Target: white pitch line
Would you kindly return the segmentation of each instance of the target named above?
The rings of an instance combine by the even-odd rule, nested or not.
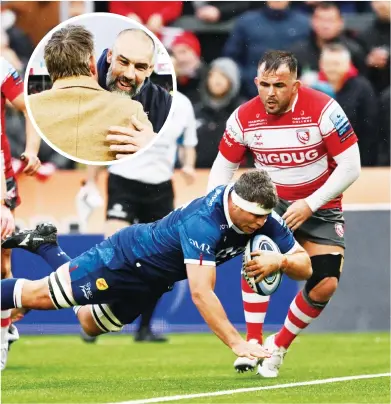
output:
[[[141,404],[156,403],[172,401],[176,401],[184,399],[200,398],[205,397],[219,396],[242,393],[258,391],[297,387],[324,384],[354,380],[378,378],[383,377],[390,377],[391,373],[383,373],[377,374],[360,375],[326,379],[284,384],[249,388],[243,388],[231,390],[218,391],[214,392],[183,395],[169,396],[145,399],[134,400],[116,403],[111,404]]]

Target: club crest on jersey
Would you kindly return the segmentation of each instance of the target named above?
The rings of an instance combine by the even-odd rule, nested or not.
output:
[[[307,144],[310,139],[310,131],[307,129],[299,129],[297,130],[296,131],[297,137],[299,141],[303,144]]]
[[[344,235],[344,229],[343,225],[339,223],[335,223],[335,230],[337,234],[339,237],[343,237]]]
[[[96,280],[96,283],[97,289],[102,291],[108,289],[109,286],[108,285],[105,279],[104,278],[100,278]]]

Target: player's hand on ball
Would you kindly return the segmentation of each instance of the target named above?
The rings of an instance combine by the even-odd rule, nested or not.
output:
[[[301,199],[296,201],[290,205],[285,213],[282,217],[286,222],[287,226],[293,231],[299,228],[307,219],[311,217],[313,213],[311,209],[307,203],[304,199]]]
[[[41,165],[41,161],[39,159],[35,154],[27,152],[23,152],[21,156],[21,159],[26,165],[23,171],[26,175],[33,175],[37,172]]]
[[[243,340],[242,341],[235,344],[231,348],[235,355],[239,357],[246,357],[249,359],[263,358],[267,358],[271,356],[269,352],[260,345],[258,344],[253,344]]]
[[[251,253],[251,256],[255,258],[246,263],[245,271],[249,277],[254,277],[256,283],[261,282],[264,278],[281,269],[284,258],[282,254],[276,252],[266,251],[256,251]]]

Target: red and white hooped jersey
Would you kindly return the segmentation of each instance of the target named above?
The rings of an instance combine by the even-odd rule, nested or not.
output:
[[[290,201],[306,198],[322,186],[327,180],[337,165],[333,158],[341,153],[357,142],[357,138],[351,125],[345,113],[336,101],[325,94],[313,89],[301,87],[291,110],[282,115],[276,115],[268,114],[258,96],[237,108],[228,120],[224,135],[220,143],[219,150],[225,158],[232,162],[239,163],[243,158],[247,148],[252,152],[256,168],[263,169],[268,172],[276,186],[280,198]],[[320,208],[341,208],[342,194]]]
[[[0,56],[0,68],[1,90],[1,143],[2,161],[4,165],[4,169],[6,178],[14,177],[11,160],[11,153],[8,139],[6,135],[5,120],[5,109],[6,99],[12,101],[23,92],[23,81],[22,79],[16,70],[7,60]]]

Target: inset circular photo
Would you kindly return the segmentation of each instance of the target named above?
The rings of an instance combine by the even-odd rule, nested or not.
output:
[[[37,132],[53,149],[70,159],[84,164],[105,165],[111,164],[141,153],[153,144],[172,114],[173,97],[170,93],[176,91],[176,79],[171,59],[163,45],[155,35],[140,24],[128,18],[108,13],[91,13],[69,19],[59,25],[47,34],[37,46],[27,66],[25,81],[26,104],[28,113]]]

